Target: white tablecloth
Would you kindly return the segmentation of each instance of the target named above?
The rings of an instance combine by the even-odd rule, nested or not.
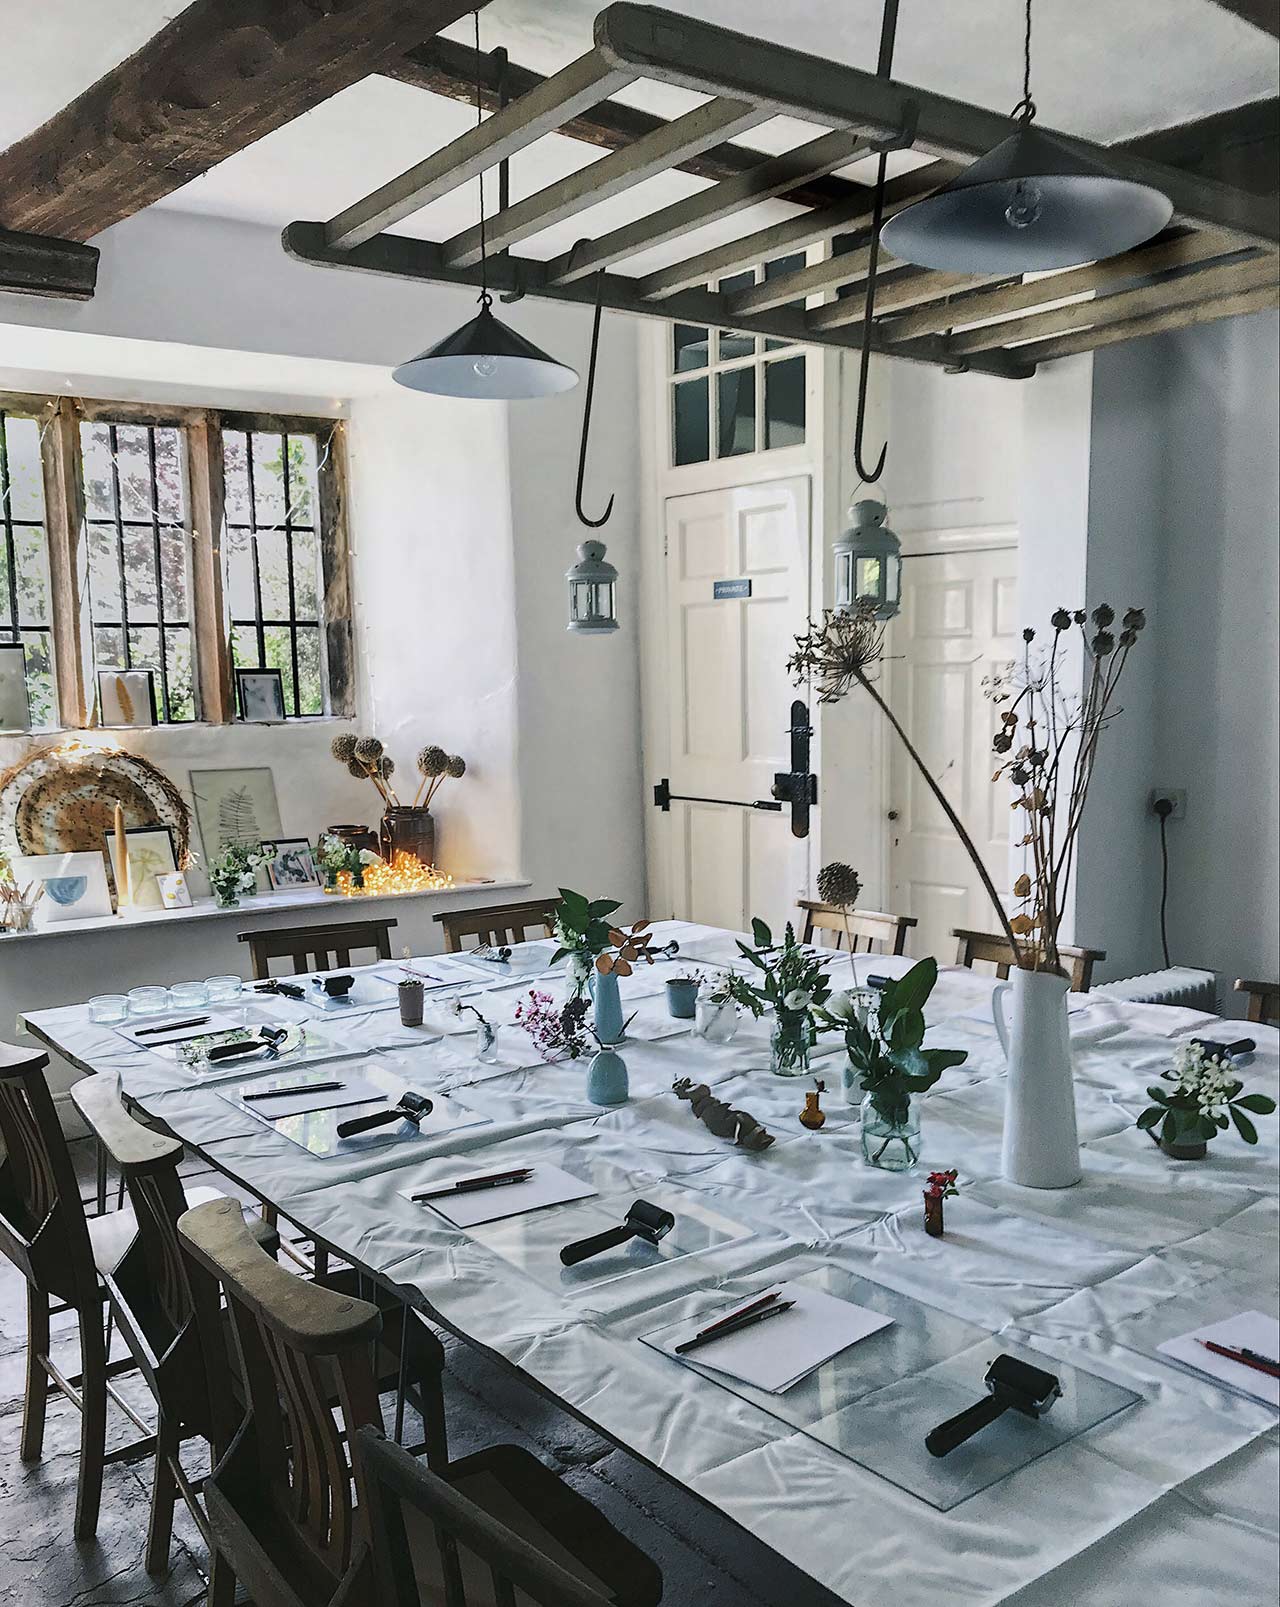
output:
[[[605,1113],[585,1100],[585,1062],[526,1066],[523,1035],[505,1034],[507,1066],[475,1063],[468,1038],[401,1028],[394,1009],[343,1017],[343,1048],[368,1055],[425,1093],[444,1091],[488,1120],[447,1136],[321,1159],[230,1105],[173,1063],[88,1022],[83,1005],[31,1013],[27,1027],[87,1070],[119,1073],[128,1096],[296,1221],[456,1329],[521,1369],[614,1439],[708,1499],[853,1604],[1130,1604],[1158,1596],[1183,1604],[1276,1602],[1278,1437],[1276,1413],[1158,1358],[1159,1341],[1246,1308],[1277,1312],[1277,1120],[1261,1117],[1256,1150],[1226,1134],[1201,1163],[1173,1163],[1132,1123],[1179,1038],[1220,1025],[1197,1012],[1073,997],[1071,1025],[1085,1180],[1073,1189],[1044,1193],[1007,1184],[998,1175],[1005,1070],[989,1013],[990,979],[944,969],[929,1007],[930,1043],[969,1051],[923,1101],[923,1159],[915,1174],[889,1174],[863,1164],[856,1115],[839,1097],[841,1055],[833,1049],[814,1064],[827,1083],[827,1127],[811,1134],[796,1121],[809,1082],[770,1075],[765,1025],[750,1022],[728,1047],[693,1038],[665,1015],[662,965],[624,981],[631,1101]],[[753,1287],[824,1265],[841,1267],[1024,1346],[1137,1391],[1140,1403],[944,1513],[639,1342],[639,1335]],[[743,1229],[716,1248],[612,1279],[555,1287],[405,1199],[399,1191],[432,1180],[441,1156],[468,1152],[488,1166],[509,1159],[555,1162],[617,1201],[659,1191],[676,1205],[691,1197]],[[718,1096],[749,1109],[778,1140],[763,1154],[742,1153],[713,1136],[669,1090],[680,1075],[711,1083]],[[941,1241],[922,1232],[922,1172],[954,1165],[961,1174]],[[1276,1029],[1259,1025],[1248,1084],[1275,1095],[1280,1071]],[[734,957],[732,935],[673,923],[658,929],[704,959]],[[477,1001],[494,1022],[510,1022],[518,992],[509,988]],[[911,962],[878,957],[858,971],[898,972]],[[308,1017],[305,1007],[271,1000],[282,1020]]]

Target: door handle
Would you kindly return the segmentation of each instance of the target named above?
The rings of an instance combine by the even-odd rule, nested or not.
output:
[[[775,812],[781,812],[783,806],[781,802],[770,800],[756,800],[752,801],[732,800],[694,795],[681,795],[672,793],[668,778],[664,778],[654,786],[654,804],[663,812],[669,812],[671,804],[676,801],[695,802],[730,807],[737,807]]]

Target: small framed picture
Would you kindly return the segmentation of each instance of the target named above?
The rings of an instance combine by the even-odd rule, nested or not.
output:
[[[157,909],[163,907],[158,877],[178,871],[172,833],[168,827],[126,828],[125,835],[128,864],[127,884],[129,895],[127,899],[119,899],[122,886],[122,869],[119,859],[117,840],[113,831],[106,832],[106,844],[119,903],[137,909]]]
[[[282,722],[286,719],[282,671],[278,669],[239,669],[235,671],[241,720],[247,722]]]
[[[21,641],[0,642],[0,732],[25,732],[31,729],[31,714],[26,675],[25,647]]]
[[[58,923],[113,915],[104,854],[99,851],[76,851],[67,853],[33,856],[16,856],[14,861],[15,879],[21,887],[35,882],[44,888],[36,910],[35,927],[39,929]]]
[[[167,909],[190,908],[193,903],[192,894],[184,871],[176,870],[157,874],[156,878],[161,904]]]
[[[267,876],[273,890],[294,889],[318,885],[319,879],[311,843],[304,839],[283,839],[272,842],[264,842],[263,847],[271,856],[266,863]]]
[[[104,727],[144,727],[158,725],[154,671],[148,670],[98,669],[97,674],[100,725]]]

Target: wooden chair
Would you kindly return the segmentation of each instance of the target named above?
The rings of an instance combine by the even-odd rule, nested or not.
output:
[[[249,944],[254,980],[269,979],[271,960],[283,957],[289,960],[292,975],[350,967],[352,953],[367,949],[375,950],[378,958],[385,960],[391,957],[389,931],[399,923],[394,919],[369,918],[360,921],[292,928],[265,929],[239,933],[238,941]]]
[[[184,1153],[181,1141],[136,1122],[121,1105],[117,1080],[95,1075],[73,1085],[70,1098],[103,1149],[121,1172],[137,1233],[116,1265],[102,1275],[113,1318],[155,1399],[158,1413],[153,1489],[145,1561],[148,1573],[162,1573],[168,1566],[174,1509],[181,1496],[208,1543],[208,1528],[195,1487],[185,1475],[180,1455],[183,1442],[197,1435],[210,1443],[212,1463],[225,1451],[240,1416],[242,1395],[211,1389],[176,1224],[188,1207],[223,1196],[208,1186],[186,1191],[178,1169]],[[248,1228],[267,1252],[276,1252],[275,1233],[262,1219],[252,1219]]]
[[[444,929],[446,952],[458,953],[464,948],[464,940],[473,939],[475,944],[510,945],[526,941],[526,929],[540,927],[543,937],[553,936],[557,898],[538,898],[515,903],[436,914],[434,918]]]
[[[875,945],[880,944],[879,953],[903,955],[908,930],[917,925],[918,918],[874,911],[853,909],[847,911],[839,906],[801,898],[797,904],[804,913],[803,942],[810,945],[814,940],[815,932],[829,932],[835,934],[834,948],[841,949],[843,938],[851,941],[851,952],[858,953],[860,940],[865,946],[862,952],[876,952]]]
[[[1247,1020],[1263,1024],[1280,1019],[1280,982],[1271,982],[1237,979],[1234,984],[1234,989],[1248,995]]]
[[[0,1165],[0,1249],[22,1273],[27,1283],[27,1359],[20,1455],[25,1462],[41,1458],[48,1401],[54,1392],[64,1395],[81,1413],[80,1458],[74,1528],[75,1540],[90,1540],[96,1532],[105,1464],[149,1454],[154,1445],[147,1426],[110,1381],[135,1365],[130,1359],[108,1363],[101,1276],[116,1266],[136,1231],[131,1211],[86,1218],[70,1154],[45,1077],[48,1055],[0,1043],[0,1137],[5,1157]],[[66,1378],[50,1357],[50,1317],[66,1311],[74,1311],[79,1329],[81,1372]],[[145,1438],[105,1452],[107,1404],[110,1397]]]
[[[540,1607],[609,1607],[616,1599],[601,1582],[586,1580],[573,1557],[550,1555],[502,1519],[469,1500],[461,1490],[416,1462],[371,1425],[358,1429],[352,1443],[368,1503],[371,1551],[368,1569],[355,1573],[342,1607],[476,1607],[495,1602],[530,1602]]]
[[[952,929],[951,935],[958,939],[957,964],[972,969],[975,961],[994,964],[998,978],[1005,979],[1016,962],[1012,948],[1004,936],[963,929]],[[1059,944],[1058,951],[1061,959],[1068,968],[1071,991],[1087,994],[1091,985],[1094,965],[1106,959],[1106,951]]]
[[[367,1568],[368,1487],[363,1464],[351,1461],[351,1441],[361,1427],[382,1427],[371,1349],[382,1322],[377,1306],[292,1277],[254,1242],[233,1202],[214,1201],[187,1212],[179,1222],[179,1234],[193,1262],[192,1286],[200,1321],[207,1330],[216,1322],[219,1284],[226,1297],[247,1392],[248,1411],[229,1449],[206,1483],[206,1502],[213,1539],[209,1607],[232,1607],[237,1579],[258,1607],[330,1607],[336,1600],[385,1602],[386,1597],[354,1594]],[[488,1508],[499,1505],[534,1545],[544,1537],[605,1583],[618,1607],[649,1607],[662,1595],[659,1570],[588,1503],[528,1452],[504,1445],[448,1462],[442,1396],[436,1396],[426,1448],[428,1467],[461,1495]],[[329,1402],[335,1391],[339,1408],[336,1421]]]

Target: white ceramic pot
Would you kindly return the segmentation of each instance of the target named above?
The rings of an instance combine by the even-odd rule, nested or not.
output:
[[[1067,1012],[1068,979],[1058,974],[1015,969],[1009,981],[997,985],[992,996],[993,1017],[1008,1063],[1001,1171],[1006,1181],[1042,1189],[1067,1188],[1081,1179]],[[1012,995],[1011,1020],[1005,1021],[1005,995]]]

